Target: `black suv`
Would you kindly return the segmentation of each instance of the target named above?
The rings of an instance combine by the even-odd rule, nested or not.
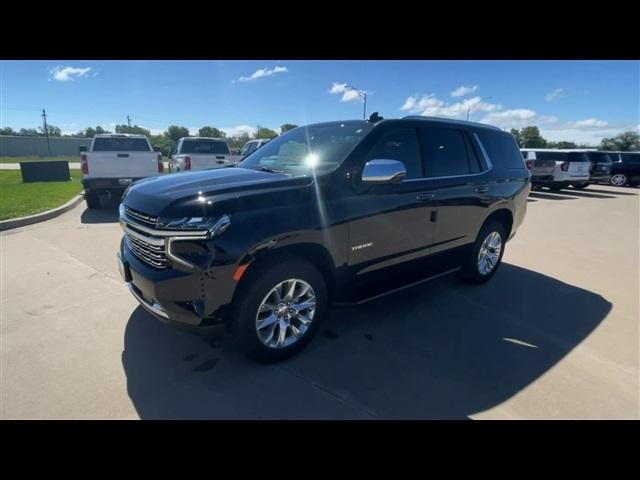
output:
[[[464,281],[479,284],[490,279],[499,267],[506,241],[514,235],[525,215],[531,178],[513,136],[496,128],[475,123],[424,117],[409,117],[391,120],[330,122],[299,127],[277,137],[233,167],[155,177],[136,182],[125,192],[120,209],[120,221],[125,233],[119,253],[120,270],[131,291],[144,308],[171,324],[199,326],[225,322],[240,348],[255,359],[268,362],[284,358],[302,349],[313,337],[329,305],[353,305],[455,270]]]
[[[612,164],[612,157],[607,152],[597,151],[590,151],[586,153],[591,163],[590,172],[590,182],[609,182],[611,174]]]

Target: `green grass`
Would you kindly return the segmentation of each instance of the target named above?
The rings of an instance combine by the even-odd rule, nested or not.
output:
[[[0,170],[0,220],[3,220],[30,215],[61,206],[83,190],[81,183],[80,170],[71,170],[72,181],[62,182],[44,182],[22,183],[21,171],[17,170]]]
[[[65,161],[79,163],[80,159],[79,155],[75,156],[65,156],[49,157],[27,156],[14,157],[6,156],[0,156],[0,163],[16,163],[25,162],[48,161]]]

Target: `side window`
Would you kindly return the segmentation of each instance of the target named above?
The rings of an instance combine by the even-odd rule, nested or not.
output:
[[[510,135],[498,132],[484,131],[478,131],[477,134],[481,141],[489,157],[493,163],[499,163],[508,169],[524,169],[525,166],[522,155],[514,138]]]
[[[403,163],[406,169],[406,179],[423,178],[423,171],[419,144],[416,131],[412,128],[402,128],[393,130],[386,133],[379,139],[367,156],[367,161],[374,159],[388,159],[400,161]]]
[[[422,148],[425,165],[426,176],[431,177],[452,176],[469,174],[473,171],[479,171],[479,167],[477,159],[473,150],[469,151],[470,147],[463,131],[454,129],[430,128],[423,128],[421,132]],[[471,160],[476,164],[473,170]]]

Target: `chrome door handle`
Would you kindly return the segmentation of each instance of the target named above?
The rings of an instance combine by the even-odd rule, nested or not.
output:
[[[417,200],[423,201],[427,200],[432,199],[434,198],[435,194],[430,192],[425,192],[417,195]]]
[[[475,191],[478,193],[487,193],[489,191],[489,187],[483,186],[475,188]]]

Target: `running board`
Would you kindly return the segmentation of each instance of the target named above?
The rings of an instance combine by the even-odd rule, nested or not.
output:
[[[330,306],[337,307],[350,307],[360,305],[374,300],[397,292],[435,279],[455,272],[461,269],[463,267],[457,267],[443,272],[417,281],[400,287],[398,287],[380,294],[357,301],[351,302],[332,302]]]

